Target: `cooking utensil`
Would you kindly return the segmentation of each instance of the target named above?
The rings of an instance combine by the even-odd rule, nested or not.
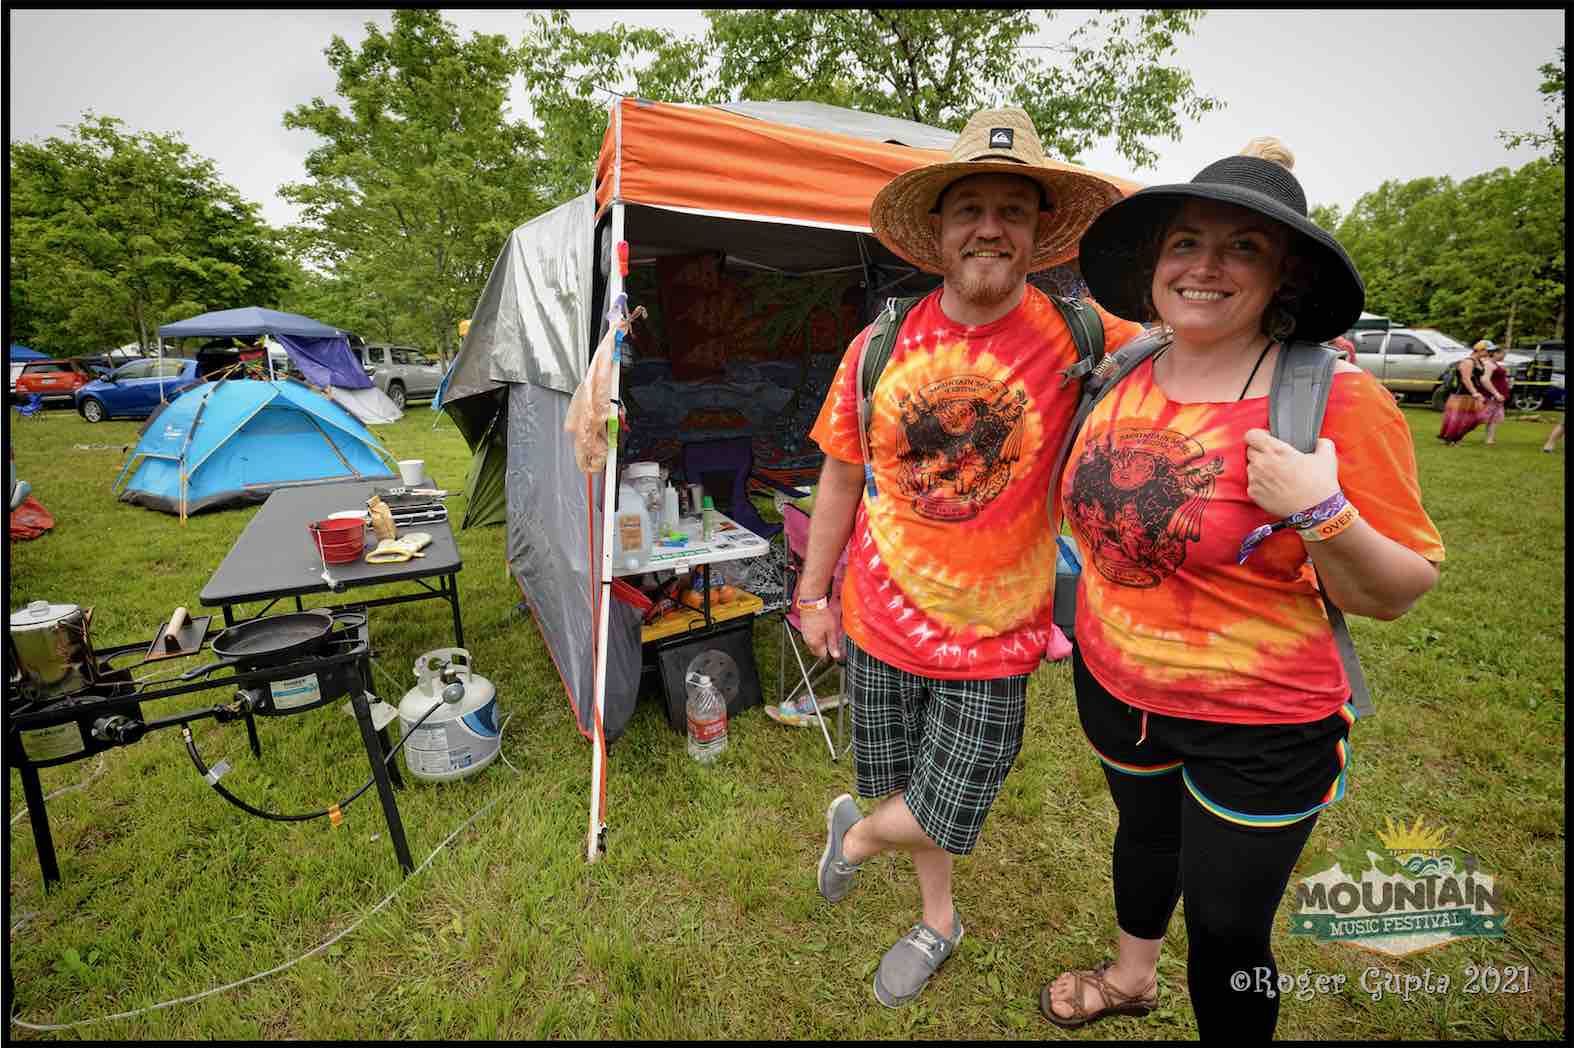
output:
[[[74,604],[52,604],[45,600],[36,600],[12,614],[8,631],[16,652],[17,666],[21,674],[21,690],[31,696],[41,698],[70,692],[95,682],[97,676],[95,659],[90,639],[91,608],[83,609]]]
[[[220,661],[196,668],[181,675],[180,680],[194,679],[219,669],[234,666],[244,671],[290,662],[302,656],[313,654],[320,648],[334,626],[335,618],[332,612],[325,609],[314,609],[309,611],[258,618],[229,627],[216,636],[210,647]]]

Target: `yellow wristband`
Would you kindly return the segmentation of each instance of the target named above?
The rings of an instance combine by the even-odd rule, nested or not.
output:
[[[1359,510],[1352,504],[1348,504],[1337,514],[1324,522],[1297,530],[1304,541],[1311,542],[1324,541],[1337,535],[1352,525],[1359,517]]]

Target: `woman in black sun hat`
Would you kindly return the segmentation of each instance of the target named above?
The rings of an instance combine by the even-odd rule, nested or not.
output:
[[[1269,434],[1267,396],[1281,348],[1288,340],[1319,342],[1347,331],[1365,303],[1361,278],[1336,239],[1307,219],[1305,197],[1282,144],[1262,139],[1204,169],[1191,182],[1146,188],[1105,210],[1081,240],[1080,264],[1095,301],[1120,318],[1158,323],[1162,347],[1126,375],[1095,407],[1075,440],[1060,484],[1066,516],[1082,551],[1073,671],[1080,721],[1105,773],[1119,816],[1111,866],[1119,939],[1115,958],[1091,970],[1069,971],[1042,988],[1039,1007],[1050,1022],[1073,1029],[1108,1015],[1145,1015],[1157,1005],[1157,959],[1175,904],[1184,893],[1190,993],[1201,1037],[1271,1038],[1279,1006],[1269,932],[1292,870],[1323,807],[1343,796],[1353,712],[1349,685],[1314,578],[1347,613],[1394,619],[1435,584],[1444,547],[1421,504],[1410,429],[1390,396],[1368,375],[1343,360],[1336,364],[1316,450],[1306,455]]]

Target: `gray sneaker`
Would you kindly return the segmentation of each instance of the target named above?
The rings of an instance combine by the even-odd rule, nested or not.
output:
[[[948,939],[926,924],[919,922],[884,955],[874,980],[874,994],[881,1004],[890,1008],[901,1007],[916,998],[931,977],[955,950],[962,940],[964,932],[959,916],[954,916],[954,929],[952,937]]]
[[[853,877],[860,867],[847,861],[841,848],[846,832],[862,817],[851,795],[844,793],[832,801],[827,812],[827,843],[818,866],[818,887],[821,894],[832,903],[839,902],[849,891]]]

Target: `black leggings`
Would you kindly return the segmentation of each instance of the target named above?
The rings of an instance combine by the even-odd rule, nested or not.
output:
[[[1269,945],[1273,920],[1296,861],[1316,824],[1315,814],[1283,828],[1271,830],[1237,828],[1203,809],[1185,788],[1179,770],[1152,776],[1131,775],[1103,768],[1120,817],[1113,850],[1113,881],[1118,924],[1125,933],[1144,939],[1162,939],[1182,891],[1189,946],[1187,981],[1201,1039],[1231,1036],[1248,1043],[1272,1038],[1279,1010],[1278,971]],[[1244,992],[1231,982],[1243,978],[1249,981]]]

